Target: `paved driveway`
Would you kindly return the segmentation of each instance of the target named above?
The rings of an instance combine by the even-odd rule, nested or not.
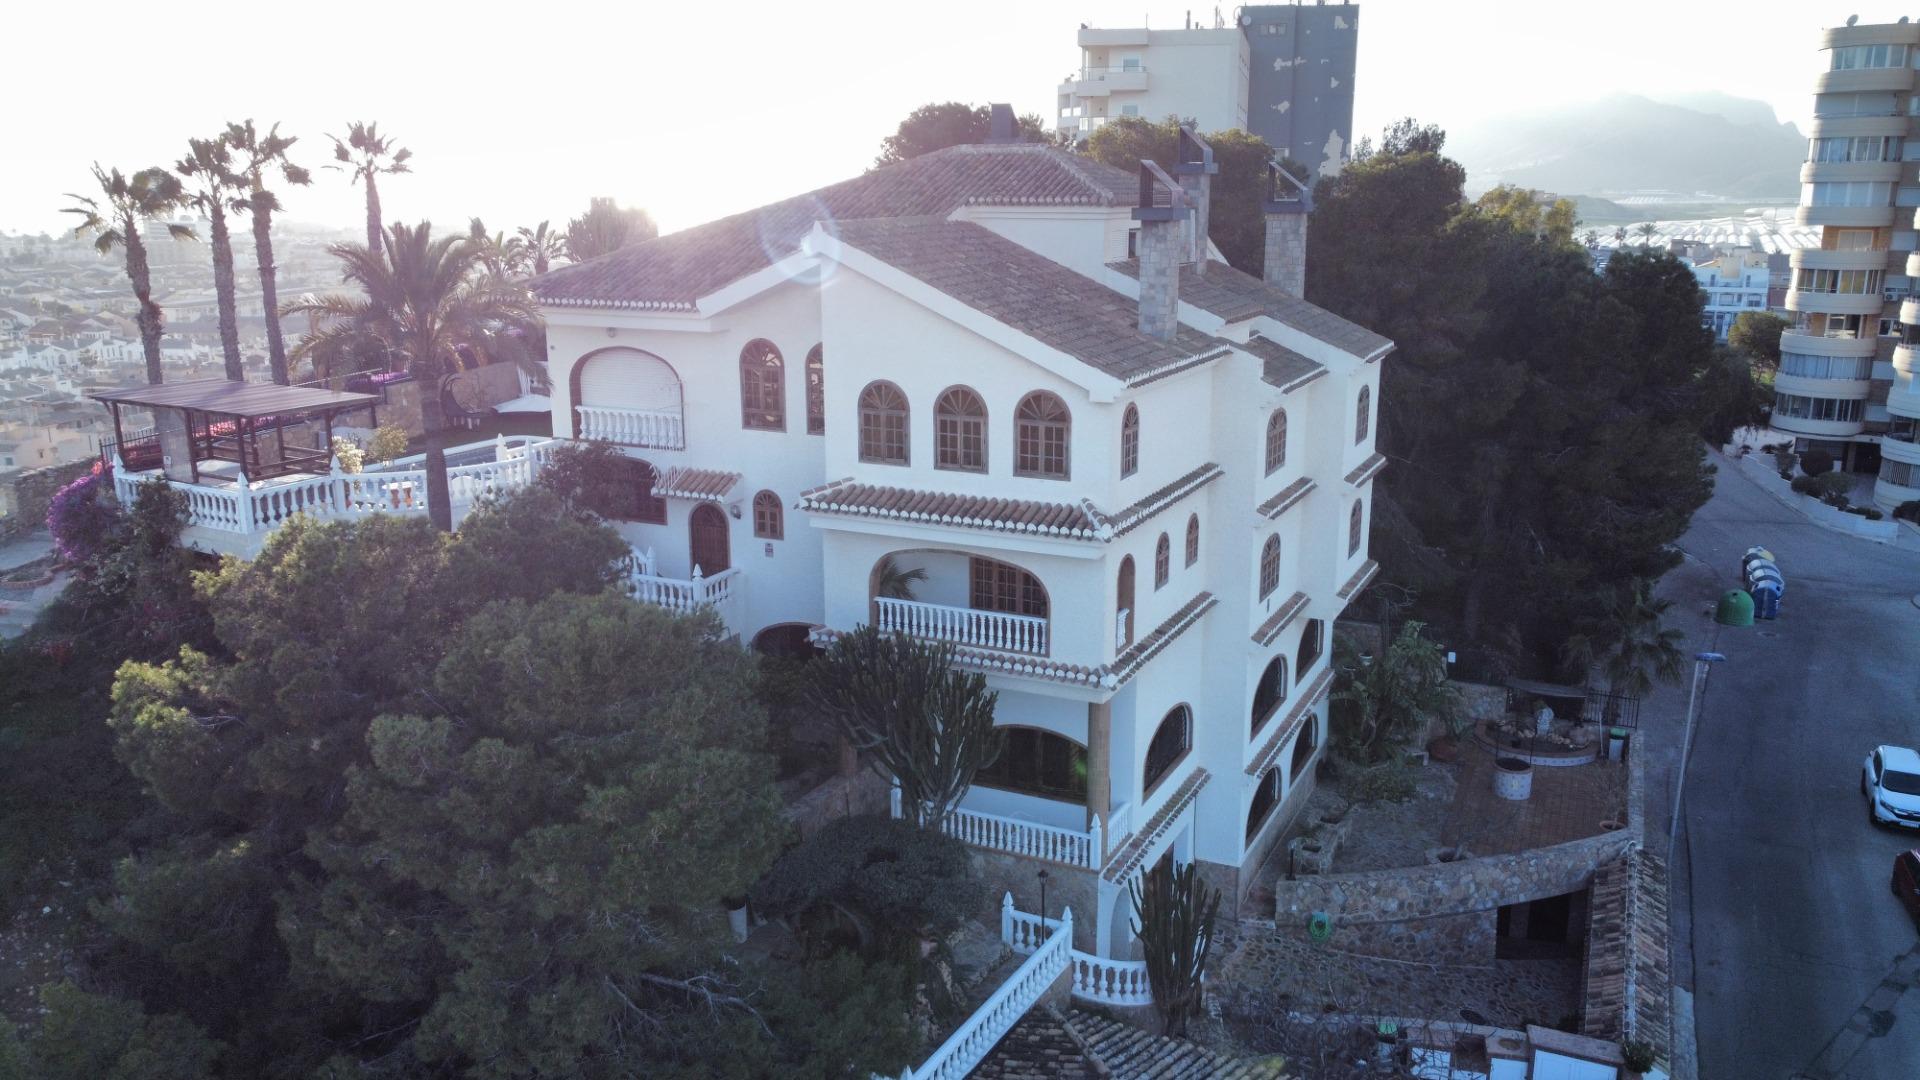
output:
[[[1722,459],[1716,493],[1681,543],[1688,562],[1663,580],[1661,592],[1675,603],[1675,624],[1689,632],[1688,650],[1715,648],[1729,658],[1715,669],[1703,704],[1688,783],[1674,909],[1678,984],[1695,989],[1700,1075],[1707,1080],[1807,1077],[1898,1080],[1920,1077],[1920,963],[1915,927],[1888,892],[1891,859],[1920,838],[1869,827],[1858,786],[1861,759],[1878,742],[1920,744],[1920,586],[1920,552],[1852,538],[1815,526],[1762,491],[1733,463]],[[1735,585],[1740,553],[1756,542],[1773,550],[1789,585],[1779,621],[1716,631],[1709,616],[1714,597]],[[1646,719],[1650,764],[1650,834],[1664,834],[1686,687],[1656,694]]]

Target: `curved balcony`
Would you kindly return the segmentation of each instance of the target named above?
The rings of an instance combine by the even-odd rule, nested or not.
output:
[[[1920,23],[1893,23],[1832,27],[1823,31],[1819,48],[1824,50],[1855,45],[1888,44],[1920,44]]]
[[[1857,161],[1853,162],[1807,162],[1802,165],[1799,179],[1803,183],[1838,181],[1865,181],[1898,182],[1907,166],[1898,161]]]
[[[1892,226],[1896,219],[1895,206],[1803,206],[1796,207],[1796,223],[1808,226],[1865,227],[1883,228]]]
[[[1920,276],[1920,251],[1908,253],[1905,262],[1905,273],[1909,276]]]
[[[1782,333],[1781,352],[1818,356],[1867,357],[1874,355],[1877,341],[1872,337],[1859,337],[1851,335],[1824,335],[1798,330],[1789,330]]]
[[[1793,251],[1790,255],[1790,267],[1794,269],[1873,270],[1886,269],[1890,252],[1885,249],[1853,250],[1803,249]]]
[[[1899,321],[1907,325],[1920,325],[1920,297],[1909,297],[1902,300],[1898,315]]]
[[[1899,67],[1831,70],[1822,73],[1817,77],[1814,90],[1815,94],[1869,92],[1904,92],[1912,86],[1913,72],[1904,65]]]
[[[1789,417],[1775,413],[1770,420],[1770,427],[1783,432],[1819,438],[1848,438],[1862,433],[1865,425],[1860,421],[1834,421]]]
[[[1890,414],[1906,417],[1920,418],[1920,346],[1902,345],[1896,347],[1892,366],[1894,378],[1889,389],[1886,406]]]
[[[1776,373],[1774,388],[1777,393],[1809,397],[1848,400],[1864,400],[1869,396],[1870,379],[1859,379],[1813,378],[1782,373]]]
[[[1910,119],[1903,115],[1883,116],[1821,117],[1811,121],[1808,137],[1812,139],[1835,137],[1874,136],[1904,136],[1909,134]]]
[[[1886,304],[1882,292],[1861,293],[1819,292],[1796,289],[1789,289],[1786,294],[1785,305],[1788,310],[1799,312],[1809,312],[1848,315],[1878,315]]]
[[[1910,464],[1920,465],[1920,443],[1916,443],[1913,438],[1889,435],[1881,441],[1881,450],[1883,458]]]

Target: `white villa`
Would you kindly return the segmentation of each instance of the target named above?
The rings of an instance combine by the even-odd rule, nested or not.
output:
[[[1076,907],[1076,948],[1103,957],[1130,957],[1128,880],[1171,861],[1194,862],[1235,901],[1308,792],[1325,739],[1330,624],[1377,572],[1366,545],[1371,483],[1385,462],[1374,450],[1374,408],[1387,340],[1300,300],[1307,205],[1269,200],[1266,281],[1229,268],[1205,244],[1212,150],[1189,135],[1173,178],[1149,164],[1138,177],[1045,147],[1006,143],[955,147],[548,274],[533,283],[548,324],[555,436],[611,440],[644,465],[649,519],[619,526],[661,580],[704,583],[732,631],[759,646],[823,640],[866,623],[952,644],[995,690],[1010,749],[975,785],[949,831],[1007,857],[991,861],[1027,907],[1036,868],[1051,868],[1055,900]],[[881,588],[886,569],[925,572],[905,597]]]

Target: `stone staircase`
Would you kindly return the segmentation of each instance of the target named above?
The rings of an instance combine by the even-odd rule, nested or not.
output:
[[[1152,1034],[1126,1023],[1078,1010],[1063,1012],[1050,1006],[1032,1010],[970,1075],[975,1080],[1256,1080],[1288,1080],[1281,1059],[1231,1059],[1186,1041]]]

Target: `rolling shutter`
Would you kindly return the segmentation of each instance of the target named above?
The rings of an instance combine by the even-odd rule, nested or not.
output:
[[[681,404],[681,385],[673,369],[659,358],[635,349],[616,348],[597,353],[585,361],[579,375],[580,398],[577,404],[612,408],[679,411]]]

